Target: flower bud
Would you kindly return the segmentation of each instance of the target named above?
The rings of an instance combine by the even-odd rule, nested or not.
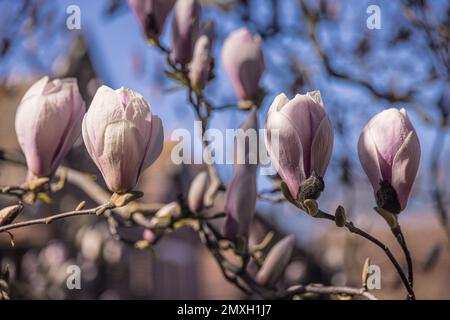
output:
[[[149,243],[153,243],[155,241],[156,237],[155,233],[150,229],[144,229],[142,236],[142,238],[143,240],[148,242]]]
[[[128,3],[131,9],[137,18],[142,30],[148,39],[152,39],[156,38],[160,36],[163,30],[166,19],[173,7],[176,0],[128,0]]]
[[[30,176],[49,177],[54,173],[80,134],[82,118],[85,113],[85,104],[79,92],[77,83],[75,78],[57,79],[50,81],[48,77],[43,77],[27,90],[16,112],[15,126],[17,137],[25,156]]]
[[[275,286],[276,283],[282,275],[285,269],[290,261],[293,251],[295,243],[295,239],[294,235],[288,235],[281,240],[275,245],[273,247],[268,254],[261,268],[256,276],[256,280],[260,285],[271,288]]]
[[[225,237],[231,240],[235,240],[241,237],[247,238],[255,210],[257,194],[256,178],[257,170],[257,164],[253,164],[249,163],[252,146],[245,144],[243,145],[238,142],[234,151],[243,151],[244,155],[245,163],[235,163],[234,168],[234,175],[227,192],[225,211],[226,215],[225,228]],[[256,109],[254,107],[241,127],[243,136],[247,130],[254,130],[257,132],[258,127],[256,115]],[[238,148],[244,150],[236,150]],[[257,140],[253,142],[257,143]]]
[[[154,215],[155,220],[152,219],[152,221],[164,220],[166,222],[171,220],[172,219],[177,219],[181,216],[182,212],[182,209],[180,205],[176,200],[165,205],[156,212],[155,217]]]
[[[188,197],[188,206],[191,212],[198,212],[203,209],[204,205],[204,197],[209,184],[209,175],[207,171],[202,171],[195,177],[190,186]]]
[[[141,172],[152,164],[159,156],[162,150],[164,137],[162,122],[158,116],[152,115],[150,107],[142,96],[136,92],[129,89],[122,88],[115,90],[103,85],[97,90],[90,107],[83,120],[83,138],[88,152],[102,174],[109,189],[114,192],[123,193],[132,189],[136,186]]]
[[[201,34],[195,43],[192,61],[189,65],[189,72],[188,76],[192,86],[198,90],[202,89],[206,84],[210,75],[213,61],[211,54],[212,47],[213,43],[214,31],[214,25],[211,20],[203,26]]]
[[[194,45],[199,33],[200,23],[201,7],[197,0],[178,0],[174,7],[174,12],[172,28],[172,43],[171,60],[176,63],[187,64],[191,61],[193,55]]]
[[[383,111],[372,118],[364,128],[359,139],[358,146],[358,151],[361,164],[372,185],[378,206],[392,213],[397,214],[405,209],[418,170],[420,158],[420,144],[417,134],[404,109],[400,110],[393,108]]]
[[[18,215],[22,212],[24,207],[20,202],[19,204],[6,207],[0,210],[0,226],[7,225],[13,222]]]
[[[277,96],[269,109],[266,124],[266,144],[271,160],[282,179],[286,184],[291,194],[293,199],[304,201],[306,199],[316,199],[324,187],[322,178],[325,173],[331,157],[333,145],[333,131],[331,123],[325,111],[320,92],[315,91],[302,95],[297,94],[291,101],[283,93]]]
[[[242,100],[256,100],[260,90],[259,83],[261,77],[265,69],[265,65],[261,43],[261,38],[257,35],[252,35],[248,29],[243,28],[231,33],[225,41],[222,50],[222,59],[224,67],[230,79],[238,97]]]

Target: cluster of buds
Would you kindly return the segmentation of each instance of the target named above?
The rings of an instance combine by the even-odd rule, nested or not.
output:
[[[129,6],[137,18],[143,32],[151,43],[159,44],[159,37],[163,30],[166,19],[169,13],[173,11],[170,59],[173,63],[186,67],[191,85],[196,91],[200,91],[212,77],[213,58],[211,53],[214,39],[214,25],[211,20],[201,24],[201,6],[198,0],[128,0]],[[243,28],[231,33],[225,41],[222,50],[222,60],[224,67],[241,102],[239,107],[248,109],[253,105],[258,105],[263,95],[259,83],[262,75],[265,70],[265,65],[260,36],[252,34],[248,29]]]

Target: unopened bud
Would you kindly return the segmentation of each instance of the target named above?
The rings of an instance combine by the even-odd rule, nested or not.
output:
[[[23,209],[23,205],[20,203],[19,204],[6,207],[1,210],[0,211],[0,226],[6,225],[12,223],[17,216],[21,213]]]
[[[188,197],[188,205],[189,209],[193,212],[198,212],[203,209],[204,205],[204,196],[209,184],[209,176],[207,171],[202,171],[195,177],[190,186]]]
[[[42,177],[40,178],[36,178],[32,180],[28,183],[28,187],[31,191],[35,191],[38,190],[50,181],[51,180],[47,177]]]
[[[367,288],[367,281],[369,274],[370,258],[367,257],[364,263],[361,276],[362,278],[361,277],[362,282],[362,286],[363,288]]]
[[[260,285],[268,287],[273,287],[276,283],[283,273],[289,262],[293,251],[295,242],[295,238],[292,234],[284,238],[280,241],[271,249],[266,258],[261,268],[257,274],[256,280]]]
[[[344,207],[343,208],[340,204],[336,209],[335,214],[335,222],[338,227],[344,227],[346,222],[346,215]]]
[[[77,206],[75,209],[75,211],[79,211],[83,209],[85,207],[86,203],[86,201],[81,201]]]
[[[121,207],[127,205],[127,204],[140,198],[143,196],[143,193],[139,191],[132,191],[122,194],[115,193],[112,195],[111,200],[114,204],[117,207]]]
[[[303,202],[303,206],[305,207],[307,213],[312,216],[314,217],[318,214],[319,210],[318,204],[316,200],[312,199],[307,199]]]
[[[170,219],[174,218],[178,218],[180,217],[182,212],[180,204],[177,202],[172,202],[168,204],[167,204],[160,209],[159,209],[155,215],[155,216],[158,220],[162,220],[166,222],[170,221]]]

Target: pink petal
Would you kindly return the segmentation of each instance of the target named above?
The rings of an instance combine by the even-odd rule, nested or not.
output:
[[[253,107],[248,114],[245,120],[238,131],[234,147],[234,169],[239,170],[242,166],[253,165],[258,165],[258,130],[257,109]]]
[[[333,147],[333,131],[331,122],[326,115],[322,120],[317,130],[312,142],[311,155],[311,171],[315,171],[315,173],[322,177],[324,176],[330,160],[331,158]]]
[[[31,97],[38,96],[42,95],[49,81],[49,77],[47,76],[45,76],[33,84],[27,91],[23,97],[21,101],[21,103],[25,100]]]
[[[373,188],[375,193],[378,191],[380,182],[383,180],[380,169],[379,165],[378,156],[378,152],[372,137],[368,124],[363,130],[359,138],[358,145],[358,152],[360,161],[363,168]]]
[[[421,153],[419,140],[415,131],[412,131],[407,137],[393,160],[392,179],[392,185],[397,192],[402,210],[406,209],[407,201],[417,174],[420,160],[420,153]]]
[[[283,107],[290,101],[287,96],[283,93],[277,95],[270,107],[268,113],[269,116],[272,112],[278,112]]]
[[[200,21],[201,7],[197,0],[184,0],[175,2],[172,29],[172,45],[171,58],[175,63],[186,64],[190,62],[192,58],[195,40],[197,39],[200,27]]]
[[[222,61],[225,69],[239,98],[243,100],[254,98],[259,89],[259,81],[265,69],[265,64],[261,44],[261,40],[259,36],[253,36],[245,27],[231,33],[225,41],[222,50]]]
[[[383,111],[372,118],[368,125],[373,140],[379,155],[379,165],[383,179],[389,182],[392,180],[392,168],[394,157],[404,142],[412,128],[410,121],[404,114],[397,109],[393,108]]]
[[[104,141],[104,149],[102,154],[99,159],[99,163],[103,170],[104,174],[104,178],[110,190],[114,192],[125,192],[135,187],[139,176],[139,169],[144,153],[143,137],[141,136],[137,127],[129,121],[123,120],[111,123],[106,126],[103,137],[98,137]]]
[[[322,120],[326,115],[322,105],[318,103],[308,95],[301,95],[297,94],[295,98],[288,102],[279,111],[290,120],[293,125],[292,126],[300,139],[303,151],[303,160],[304,164],[303,166],[306,177],[309,177],[311,173],[311,165],[310,161],[311,157],[311,149],[313,140],[316,132]]]
[[[173,6],[176,0],[128,0],[128,3],[131,9],[137,18],[140,25],[144,32],[146,32],[147,24],[147,19],[154,19],[156,29],[156,35],[160,35],[162,33],[165,21]]]
[[[163,149],[164,143],[164,134],[163,125],[161,119],[155,115],[151,115],[151,130],[150,137],[146,140],[147,142],[145,153],[145,158],[144,158],[140,168],[140,173],[147,168],[157,160],[161,153]]]
[[[226,238],[233,240],[238,236],[248,237],[250,227],[253,217],[255,209],[257,193],[256,184],[256,174],[257,170],[256,166],[249,166],[236,172],[230,185],[227,192],[226,206],[225,211],[227,215],[224,233]]]
[[[305,175],[303,167],[303,153],[301,141],[290,119],[280,112],[273,112],[269,114],[266,125],[266,146],[273,164],[275,168],[283,180],[287,185],[293,198],[295,199],[299,190],[300,185],[305,178]],[[278,150],[271,145],[271,137],[278,132],[279,141],[278,146]]]
[[[112,89],[106,86],[101,86],[97,91],[92,101],[87,114],[86,115],[86,127],[92,142],[97,141],[94,145],[97,155],[101,155],[103,152],[103,141],[97,137],[103,136],[105,128],[104,125],[116,121],[122,120],[124,116],[124,110],[121,97]]]

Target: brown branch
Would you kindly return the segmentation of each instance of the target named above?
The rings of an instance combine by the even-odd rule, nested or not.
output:
[[[369,300],[378,300],[374,295],[369,292],[364,288],[356,288],[345,286],[324,286],[311,284],[304,286],[296,286],[292,287],[287,291],[286,296],[289,297],[293,297],[296,295],[310,293],[332,295],[340,295],[357,296],[361,296]]]
[[[115,206],[112,202],[108,202],[104,204],[91,209],[80,210],[76,211],[71,211],[52,215],[48,217],[30,220],[14,223],[3,226],[0,227],[0,233],[15,229],[34,225],[38,225],[42,224],[47,225],[55,221],[67,218],[76,216],[87,215],[100,214],[107,210],[115,208]]]
[[[387,246],[382,242],[376,238],[364,231],[358,228],[351,222],[345,222],[345,227],[352,233],[359,235],[368,240],[383,250],[391,262],[394,266],[402,281],[408,293],[408,299],[415,300],[415,295],[413,290],[411,286],[400,265]],[[326,220],[336,221],[335,216],[319,210],[319,211],[315,218],[328,219]]]
[[[364,288],[341,287],[314,285],[312,284],[304,286],[300,285],[293,287],[284,292],[273,288],[269,288],[259,285],[252,276],[248,273],[246,269],[235,265],[226,259],[222,252],[218,243],[218,239],[214,237],[218,232],[209,224],[203,224],[200,229],[200,238],[204,244],[213,255],[222,273],[227,280],[235,285],[242,291],[247,294],[251,292],[255,293],[265,299],[291,299],[295,296],[309,293],[313,293],[321,295],[337,295],[360,296],[370,300],[378,300],[375,296],[370,293]]]
[[[408,280],[411,287],[412,289],[413,287],[413,264],[410,252],[407,245],[406,240],[401,230],[400,224],[396,226],[398,227],[390,229],[392,232],[400,246],[404,254],[407,263],[408,273]]]

